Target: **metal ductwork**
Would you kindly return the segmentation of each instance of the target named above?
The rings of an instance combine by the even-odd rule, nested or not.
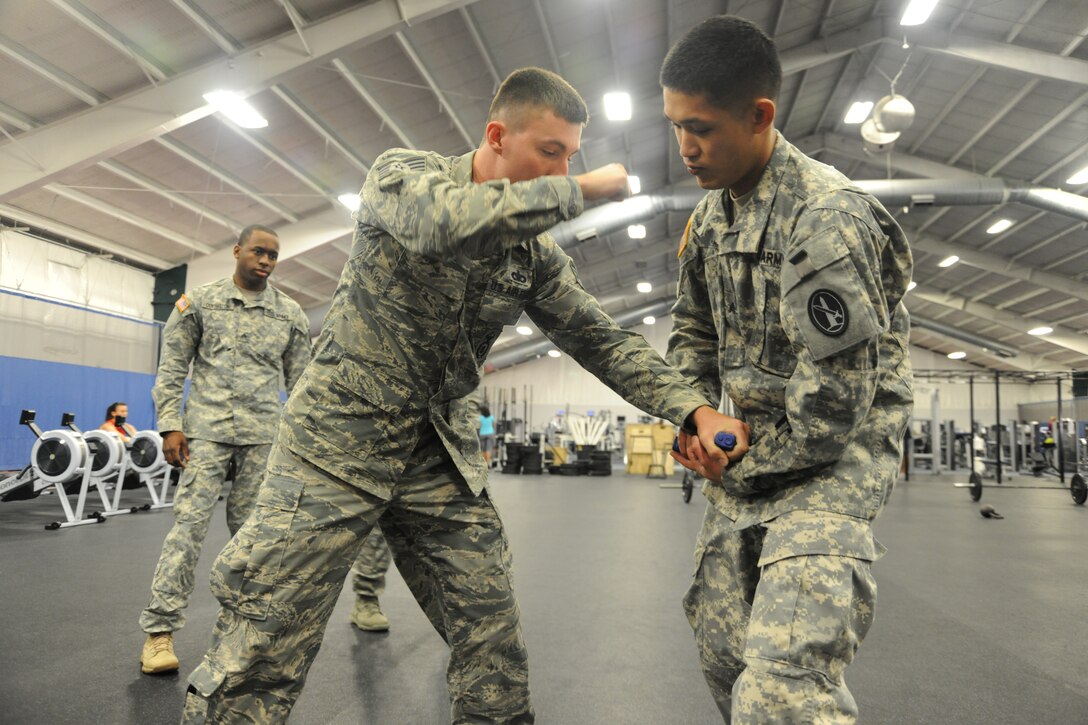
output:
[[[1060,190],[1003,179],[982,176],[968,179],[921,179],[861,180],[854,183],[860,188],[876,197],[887,206],[923,207],[927,206],[998,205],[1010,202],[1017,202],[1088,222],[1088,198]]]
[[[669,211],[690,212],[705,195],[705,191],[697,189],[679,191],[670,195],[638,195],[619,202],[606,203],[590,209],[575,219],[563,222],[548,230],[560,247],[566,249],[593,238],[602,237],[625,228],[630,225],[649,220]]]
[[[939,179],[861,180],[853,182],[860,188],[874,196],[887,206],[930,206],[995,205],[1011,202],[1017,202],[1088,222],[1088,199],[1065,191],[997,178],[979,176],[974,178]],[[606,203],[590,209],[578,217],[552,227],[548,232],[562,248],[569,249],[583,242],[619,231],[630,225],[652,219],[666,212],[690,212],[706,194],[702,189],[681,189],[670,195],[639,195],[620,202]],[[1015,356],[1017,352],[992,341],[979,342],[951,333],[954,328],[931,321],[930,329],[996,351],[1003,357]],[[306,311],[312,337],[317,335],[331,304],[327,303]],[[511,348],[499,355],[505,355],[518,348]],[[926,327],[915,318],[915,325]]]
[[[949,325],[912,314],[910,319],[912,327],[927,329],[945,336],[962,341],[980,348],[986,352],[1002,358],[1012,358],[1018,356],[1018,350],[991,339],[962,330]]]
[[[523,362],[532,357],[546,353],[550,349],[556,348],[555,344],[546,338],[517,344],[492,354],[485,363],[485,371],[489,372]],[[650,315],[661,316],[669,313],[675,300],[669,297],[664,298],[627,310],[611,315],[618,325],[625,327],[639,323],[643,318]]]

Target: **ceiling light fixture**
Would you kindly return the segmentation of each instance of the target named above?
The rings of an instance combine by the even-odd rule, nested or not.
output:
[[[340,203],[352,212],[356,212],[360,206],[360,198],[358,194],[354,193],[344,193],[337,197]]]
[[[268,126],[268,121],[246,100],[240,95],[232,91],[222,90],[216,90],[203,95],[204,99],[219,112],[224,115],[240,127],[250,129],[263,128]]]
[[[629,175],[628,180],[629,194],[633,196],[639,194],[641,191],[641,187],[640,178],[636,175]]]
[[[966,352],[960,351],[956,351],[954,352],[948,353],[947,358],[955,360],[960,360],[966,358],[967,355]]]
[[[1080,185],[1088,183],[1088,165],[1075,172],[1065,183],[1072,185]]]
[[[647,281],[639,281],[636,286],[637,291],[644,294],[649,294],[652,290],[652,284]]]
[[[911,291],[917,287],[917,284],[914,280],[910,281],[907,287],[907,292]]]
[[[1027,334],[1035,336],[1040,336],[1047,335],[1053,332],[1053,328],[1044,325],[1030,329]]]
[[[646,229],[644,225],[638,224],[628,226],[627,231],[628,234],[631,239],[642,239],[646,237]]]
[[[561,354],[558,350],[552,349],[547,351],[547,353],[549,357],[556,358],[560,358]]]
[[[647,325],[651,325],[655,324],[656,320],[655,316],[647,316],[642,319],[643,324]]]
[[[630,120],[632,116],[632,107],[630,94],[626,92],[610,92],[604,94],[603,98],[606,118],[613,121],[623,121]]]
[[[516,332],[521,335],[528,336],[532,334],[532,329],[527,326],[522,325],[516,327]]]
[[[927,20],[937,4],[938,0],[910,0],[900,20],[900,25],[907,26],[919,25],[923,23]]]
[[[1002,218],[997,221],[985,230],[987,234],[998,234],[1012,227],[1014,223],[1012,220]]]
[[[874,103],[871,101],[855,101],[849,108],[843,120],[843,123],[852,125],[861,123],[865,121],[873,107]]]
[[[947,268],[952,266],[961,260],[957,255],[951,255],[941,261],[938,266],[942,268]]]

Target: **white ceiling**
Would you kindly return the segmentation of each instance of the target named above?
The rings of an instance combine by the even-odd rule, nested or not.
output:
[[[856,0],[460,0],[3,0],[0,14],[0,219],[154,270],[189,262],[190,280],[222,275],[233,239],[242,226],[256,222],[279,228],[284,252],[274,280],[308,309],[327,304],[347,255],[350,222],[336,195],[357,191],[372,160],[386,147],[411,146],[457,155],[475,147],[497,81],[516,68],[533,64],[559,71],[583,93],[594,112],[575,171],[617,160],[641,177],[644,194],[691,187],[660,109],[657,69],[670,43],[697,21],[724,11],[748,17],[776,38],[786,70],[777,125],[796,144],[855,179],[963,177],[967,173],[1055,187],[1083,195],[1088,185],[1072,188],[1064,180],[1088,162],[1088,4],[1081,0],[942,0],[927,24],[906,34],[897,21],[905,2]],[[1088,369],[1088,234],[1084,220],[1010,202],[999,208],[962,206],[896,212],[914,243],[917,288],[908,301],[913,315],[1020,351],[1003,359],[929,329],[914,328],[912,342],[939,352],[966,349],[972,362],[1001,370]],[[617,313],[675,293],[675,247],[686,218],[678,212],[648,222],[645,240],[614,234],[571,250],[586,286]],[[851,101],[880,99],[898,73],[897,90],[912,99],[918,115],[890,156],[866,156],[856,129],[841,122]],[[218,86],[240,90],[270,120],[267,129],[245,131],[209,111],[200,95]],[[604,120],[600,97],[614,88],[631,92],[636,115],[625,124]],[[1009,232],[989,236],[984,229],[1001,216],[1018,222]],[[1050,337],[1030,337],[1025,330],[1037,321],[1056,328]],[[965,260],[945,270],[936,263],[953,252]],[[655,283],[649,297],[633,291],[639,278]]]

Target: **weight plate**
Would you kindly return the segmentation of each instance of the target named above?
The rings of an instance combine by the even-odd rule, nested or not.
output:
[[[1074,474],[1071,480],[1070,487],[1072,498],[1075,504],[1079,505],[1083,505],[1088,498],[1088,484],[1080,474]]]
[[[970,475],[969,480],[970,484],[969,491],[972,501],[979,501],[981,498],[983,489],[981,476],[977,473],[973,472]]]

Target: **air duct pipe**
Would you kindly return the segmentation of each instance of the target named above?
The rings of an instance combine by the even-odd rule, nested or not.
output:
[[[945,336],[962,341],[980,348],[1001,358],[1010,358],[1015,357],[1019,354],[1018,350],[988,338],[971,333],[949,325],[912,314],[911,319],[912,327],[927,329]]]
[[[543,354],[557,346],[548,339],[544,339],[520,343],[493,353],[485,363],[485,370],[489,372],[501,368],[527,361],[530,357]],[[640,323],[645,316],[662,316],[669,313],[675,300],[671,298],[663,298],[610,316],[622,327],[627,327]]]
[[[978,177],[967,179],[920,179],[862,180],[854,182],[858,187],[878,198],[885,206],[898,207],[981,205],[998,205],[1010,202],[1017,202],[1080,220],[1088,221],[1088,199],[1065,191],[998,178]]]
[[[690,213],[707,192],[698,189],[678,191],[671,195],[638,195],[619,202],[606,203],[590,209],[575,219],[560,223],[547,231],[561,248],[567,249],[592,238],[598,238],[623,229],[630,225],[653,219],[663,213],[673,211]]]

